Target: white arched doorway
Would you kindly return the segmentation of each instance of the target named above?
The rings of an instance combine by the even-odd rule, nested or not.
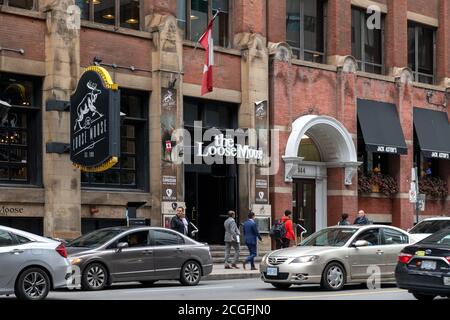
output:
[[[310,225],[312,230],[318,230],[327,227],[327,168],[345,168],[344,185],[352,185],[352,179],[360,164],[357,160],[356,149],[352,137],[346,128],[338,120],[327,116],[307,115],[299,118],[292,124],[292,131],[288,140],[283,158],[285,165],[285,182],[294,182],[294,206],[300,208],[301,214],[310,215]],[[311,150],[305,153],[303,148],[308,146]],[[302,143],[306,139],[309,143]]]

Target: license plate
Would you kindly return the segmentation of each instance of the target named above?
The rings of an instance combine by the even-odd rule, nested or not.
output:
[[[268,267],[267,270],[267,276],[278,276],[278,268],[270,267]]]
[[[444,277],[443,279],[444,285],[449,286],[450,286],[450,277]]]
[[[422,261],[421,268],[421,269],[428,270],[435,270],[437,265],[438,264],[434,261]]]

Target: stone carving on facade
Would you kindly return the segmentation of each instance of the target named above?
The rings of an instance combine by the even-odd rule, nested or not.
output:
[[[397,84],[403,84],[412,85],[412,84],[414,80],[414,76],[412,70],[409,68],[394,68],[393,73],[393,75]]]
[[[269,43],[269,54],[274,57],[275,60],[283,62],[290,62],[292,58],[292,50],[290,46],[286,43],[282,42],[278,43]]]
[[[351,73],[355,74],[356,73],[358,69],[358,65],[356,60],[353,56],[347,55],[349,56],[337,56],[336,59],[336,65],[339,71],[341,71],[345,73]]]

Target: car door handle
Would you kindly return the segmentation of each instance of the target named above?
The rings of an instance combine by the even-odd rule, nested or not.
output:
[[[146,255],[150,255],[154,253],[153,252],[152,250],[146,250],[142,251],[142,254]]]
[[[14,255],[20,254],[24,252],[24,250],[16,249],[13,250],[9,252],[12,254],[16,254]]]
[[[384,254],[384,251],[380,250],[376,250],[378,251],[376,252],[379,256],[380,255]]]
[[[178,252],[182,252],[185,250],[182,248],[176,248],[176,251]]]

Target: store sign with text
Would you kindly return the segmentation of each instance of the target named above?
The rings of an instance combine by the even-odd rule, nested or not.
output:
[[[225,134],[219,134],[214,137],[213,143],[203,148],[204,142],[197,142],[197,157],[230,157],[234,158],[248,161],[253,160],[255,161],[262,160],[264,155],[263,151],[253,148],[248,145],[244,145],[236,143],[233,138],[225,137]]]
[[[70,138],[71,144],[70,158],[74,165],[83,171],[88,172],[101,172],[109,169],[117,163],[120,155],[120,92],[117,84],[113,83],[110,75],[104,68],[97,66],[92,66],[87,68],[79,80],[76,91],[71,97],[70,118],[71,134]]]

